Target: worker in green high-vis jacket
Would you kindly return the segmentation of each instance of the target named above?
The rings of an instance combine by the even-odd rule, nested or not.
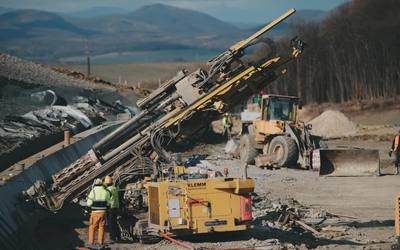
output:
[[[229,113],[225,113],[222,119],[222,122],[224,130],[223,135],[227,134],[227,137],[229,141],[231,138],[231,133],[233,125],[232,119]]]
[[[111,204],[110,209],[107,213],[107,223],[109,228],[109,232],[110,240],[113,241],[120,242],[121,240],[121,233],[117,220],[119,208],[119,198],[118,189],[114,186],[114,182],[110,176],[106,176],[105,179],[104,183],[111,194]]]

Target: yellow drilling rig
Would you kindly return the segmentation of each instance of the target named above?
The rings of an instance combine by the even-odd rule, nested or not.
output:
[[[229,110],[273,82],[286,71],[281,67],[301,54],[307,45],[297,37],[292,40],[292,53],[285,56],[275,57],[276,47],[272,40],[261,36],[296,11],[293,8],[248,38],[232,46],[225,52],[208,61],[209,70],[205,70],[200,68],[190,74],[185,70],[180,70],[173,79],[168,80],[146,97],[138,101],[137,105],[142,111],[93,146],[88,153],[53,176],[51,185],[41,180],[36,182],[25,194],[42,207],[54,213],[70,202],[84,199],[95,178],[102,178],[108,175],[112,176],[120,190],[124,190],[122,211],[138,210],[144,206],[146,214],[144,218],[127,224],[129,234],[144,240],[144,235],[155,234],[183,235],[240,230],[246,230],[251,219],[251,200],[249,194],[254,190],[254,181],[244,173],[242,178],[230,178],[219,174],[215,177],[209,178],[205,175],[198,175],[187,172],[171,156],[174,146],[187,140],[216,120]],[[245,65],[240,59],[245,55],[246,48],[263,42],[270,47],[269,53],[250,65]],[[169,177],[161,177],[162,169],[172,165]],[[152,178],[144,183],[140,182],[145,175]]]

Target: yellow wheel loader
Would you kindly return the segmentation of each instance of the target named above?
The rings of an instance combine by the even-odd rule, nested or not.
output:
[[[303,168],[309,169],[311,165],[312,150],[320,148],[327,148],[327,144],[318,136],[313,136],[309,131],[312,126],[298,120],[298,110],[302,108],[302,103],[298,97],[277,95],[270,95],[263,95],[261,99],[259,112],[255,111],[242,114],[242,134],[240,144],[241,146],[240,155],[243,162],[250,164],[256,163],[257,166],[270,165],[277,167],[289,167],[299,165]],[[250,124],[250,118],[254,119]]]
[[[328,149],[327,143],[319,136],[310,134],[311,125],[298,120],[298,112],[302,107],[302,103],[298,97],[277,95],[263,95],[260,101],[259,109],[251,104],[252,109],[242,113],[242,134],[240,144],[240,155],[242,162],[255,165],[263,168],[300,166],[301,168],[319,170],[319,175],[330,176],[360,176],[379,175],[379,150],[352,149]]]

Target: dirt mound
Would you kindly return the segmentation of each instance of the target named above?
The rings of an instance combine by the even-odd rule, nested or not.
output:
[[[107,81],[95,76],[89,75],[84,74],[78,71],[72,71],[65,69],[58,68],[50,66],[47,67],[54,71],[65,74],[66,75],[74,77],[74,78],[95,83],[108,85],[112,85],[114,84],[108,81]]]
[[[129,90],[141,96],[146,96],[148,95],[153,91],[149,89],[129,86],[118,83],[113,83],[102,79],[96,76],[88,75],[82,73],[78,71],[72,71],[65,69],[58,68],[52,67],[49,66],[48,68],[54,71],[62,73],[66,75],[74,77],[76,79],[87,81],[98,85],[102,85],[105,87],[110,86],[116,89],[121,90]]]
[[[10,79],[24,82],[28,84],[39,85],[62,86],[66,86],[77,87],[87,89],[97,87],[91,82],[87,81],[78,79],[70,76],[50,69],[40,64],[33,62],[24,60],[17,57],[11,56],[7,54],[0,54],[0,76]],[[100,87],[104,88],[105,85]]]
[[[110,112],[110,116],[107,116],[112,105],[119,100],[122,105],[131,106],[135,106],[136,101],[140,99],[142,94],[130,88],[123,88],[93,76],[89,76],[79,73],[74,73],[63,71],[56,71],[52,68],[46,67],[40,64],[15,57],[5,54],[0,54],[0,157],[5,157],[5,153],[11,154],[15,149],[29,147],[28,142],[51,134],[53,135],[64,129],[71,128],[70,124],[75,126],[80,123],[70,117],[64,118],[68,119],[68,123],[56,122],[43,129],[22,122],[20,117],[33,111],[43,110],[47,110],[50,104],[46,99],[44,93],[49,90],[57,94],[69,105],[82,104],[80,110],[92,119],[96,119],[97,115],[86,114],[85,109],[91,110],[92,107],[97,113],[101,112],[107,117],[111,119],[116,119],[116,112]]]
[[[33,110],[43,108],[43,104],[37,101],[35,97],[36,93],[48,90],[50,89],[64,98],[69,104],[77,96],[93,99],[98,99],[110,103],[120,100],[124,105],[134,106],[137,100],[144,94],[137,90],[133,90],[131,87],[124,89],[116,85],[93,76],[87,76],[81,73],[61,70],[57,70],[54,68],[50,68],[34,62],[28,61],[6,54],[0,54],[0,104],[2,107],[0,110],[0,119],[8,115],[21,115]]]
[[[359,130],[359,126],[355,123],[349,120],[344,114],[339,111],[327,110],[320,115],[309,122],[313,127],[313,134],[318,135],[324,137],[339,137],[353,135]]]

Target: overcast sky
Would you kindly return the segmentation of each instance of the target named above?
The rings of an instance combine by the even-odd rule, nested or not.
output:
[[[298,10],[303,9],[330,10],[349,0],[0,0],[0,7],[24,9],[28,8],[33,9],[62,12],[72,12],[86,9],[97,6],[104,6],[117,7],[125,10],[132,11],[141,6],[156,3],[161,3],[183,8],[191,9],[201,11],[225,21],[263,23],[279,16],[292,7]]]

